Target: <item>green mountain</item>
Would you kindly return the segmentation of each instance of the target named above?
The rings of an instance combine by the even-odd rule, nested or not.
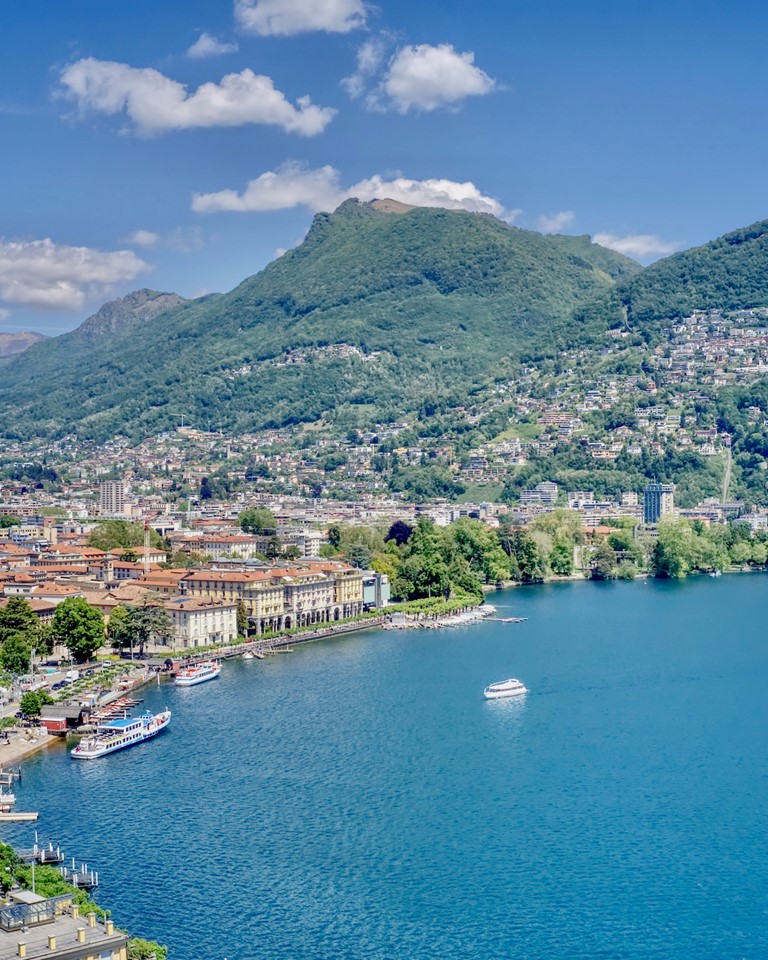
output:
[[[489,373],[502,357],[523,358],[550,354],[568,339],[571,312],[638,273],[635,262],[592,243],[588,237],[546,236],[513,228],[487,215],[351,200],[332,214],[318,214],[304,242],[229,293],[181,303],[176,296],[144,291],[107,305],[75,331],[31,348],[5,368],[0,391],[0,417],[7,435],[22,437],[70,433],[102,439],[120,432],[138,438],[172,427],[182,413],[194,426],[246,431],[327,416],[343,425],[402,415],[427,403],[460,402],[474,381]]]
[[[577,319],[591,331],[622,326],[639,333],[648,341],[662,338],[671,320],[688,315],[695,310],[717,309],[725,311],[768,305],[768,220],[763,220],[702,245],[660,260],[626,281],[620,282],[595,302],[577,312]]]

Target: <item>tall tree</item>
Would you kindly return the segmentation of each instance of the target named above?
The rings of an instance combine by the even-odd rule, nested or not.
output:
[[[4,607],[0,608],[0,643],[4,642],[6,636],[13,634],[24,634],[36,639],[39,634],[40,626],[38,619],[27,600],[22,597],[16,596],[10,598]]]
[[[127,616],[121,629],[121,645],[129,644],[133,647],[138,647],[138,652],[142,655],[146,644],[159,641],[165,642],[172,637],[173,631],[170,617],[165,607],[158,603],[147,602],[140,606],[132,606],[127,608]]]
[[[29,671],[31,655],[34,643],[29,634],[19,633],[11,633],[5,637],[0,652],[0,662],[5,670],[16,676],[25,674]]]
[[[386,542],[393,541],[399,546],[407,542],[413,529],[411,525],[402,520],[396,520],[390,527],[385,539]]]
[[[58,605],[52,621],[53,634],[56,640],[66,646],[75,661],[82,662],[89,660],[104,643],[105,637],[104,620],[99,610],[91,606],[83,597],[70,597]]]

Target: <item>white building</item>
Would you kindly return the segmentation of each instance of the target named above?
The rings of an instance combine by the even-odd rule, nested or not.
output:
[[[123,481],[105,481],[100,483],[99,488],[99,510],[101,515],[107,515],[112,516],[125,514],[125,486]]]
[[[174,647],[193,648],[218,644],[234,643],[237,639],[237,603],[233,601],[181,596],[170,599],[164,604],[170,616],[173,631]]]

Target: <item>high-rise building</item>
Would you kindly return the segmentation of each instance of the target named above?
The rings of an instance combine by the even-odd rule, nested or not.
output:
[[[643,498],[644,520],[645,524],[656,524],[660,518],[673,514],[674,510],[674,484],[648,483],[645,489]]]
[[[99,494],[99,510],[102,515],[123,515],[125,511],[125,491],[123,481],[105,481],[100,483]]]

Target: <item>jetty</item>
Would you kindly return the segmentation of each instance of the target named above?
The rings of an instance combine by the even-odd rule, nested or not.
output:
[[[98,886],[99,882],[98,872],[88,868],[89,867],[83,863],[78,871],[75,860],[73,857],[71,869],[65,866],[59,869],[64,879],[76,887],[90,891]]]
[[[20,849],[16,851],[19,857],[26,862],[34,862],[40,865],[58,865],[63,863],[65,858],[59,846],[54,847],[52,841],[41,847],[36,841],[32,848],[24,849]]]
[[[0,822],[32,822],[37,821],[39,814],[36,812],[0,812]]]

